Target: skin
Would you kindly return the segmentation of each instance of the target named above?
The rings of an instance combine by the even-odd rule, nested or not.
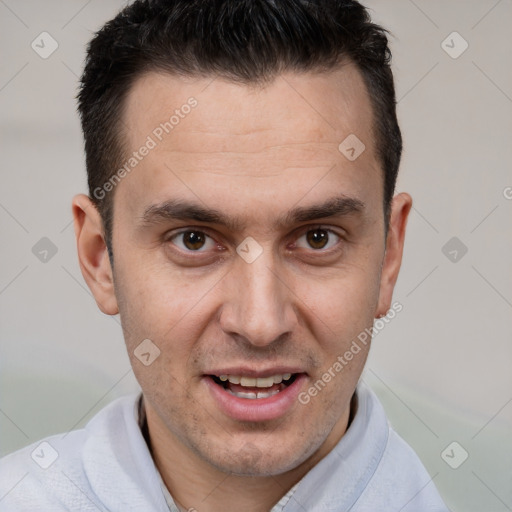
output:
[[[373,116],[367,91],[357,67],[347,62],[343,67],[324,73],[284,73],[265,86],[240,85],[218,78],[181,78],[153,71],[137,79],[129,94],[124,115],[126,146],[136,151],[159,124],[193,95],[199,104],[115,188],[113,235],[114,270],[109,263],[99,213],[85,194],[72,199],[80,267],[101,311],[112,316],[119,312],[131,365],[144,393],[153,457],[171,494],[183,510],[192,507],[199,511],[266,511],[334,447],[348,428],[351,400],[369,351],[365,347],[308,405],[297,402],[280,419],[257,422],[236,421],[223,413],[212,400],[201,379],[212,368],[241,365],[259,370],[281,364],[298,366],[308,375],[302,390],[307,390],[349,347],[356,336],[389,310],[402,256],[406,224],[412,201],[406,192],[394,196],[388,236],[384,227],[382,170],[376,155],[372,132]],[[151,224],[141,221],[146,207],[172,198],[187,199],[240,219],[243,225],[234,232],[218,224],[166,220]],[[274,221],[294,207],[316,204],[341,194],[360,200],[365,208],[358,213],[275,228]],[[353,163],[340,153],[337,146],[352,132],[367,146]],[[160,349],[160,357],[146,367],[134,355],[135,348],[147,337]],[[250,265],[237,254],[236,247],[250,235],[264,250]],[[184,235],[170,239],[177,231],[193,227],[208,235],[198,253]],[[312,244],[307,234],[318,227],[330,237],[327,247]]]

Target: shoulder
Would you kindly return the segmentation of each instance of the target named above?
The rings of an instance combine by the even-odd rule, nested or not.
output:
[[[69,510],[69,503],[80,503],[77,486],[83,488],[84,476],[81,461],[82,450],[88,434],[85,430],[77,430],[65,435],[52,436],[36,442],[0,459],[0,512],[21,512],[37,510],[47,511],[52,510],[56,512]],[[90,510],[85,506],[84,510]]]
[[[315,466],[305,476],[299,483],[294,492],[294,500],[289,502],[285,510],[298,510],[295,504],[300,503],[302,508],[311,512],[349,510],[353,512],[395,512],[399,510],[403,512],[448,512],[440,497],[430,477],[415,452],[391,427],[384,410],[376,394],[361,380],[357,387],[354,399],[354,414],[351,424],[336,446]]]
[[[385,426],[387,437],[380,460],[372,476],[354,508],[354,512],[364,512],[373,510],[371,507],[378,503],[387,503],[389,507],[384,510],[402,510],[402,512],[448,512],[448,509],[441,499],[434,482],[416,453],[400,436],[391,426],[386,417]],[[383,409],[376,395],[370,390],[366,388],[367,397],[373,404],[374,410],[382,410],[379,414],[383,415]],[[365,504],[371,504],[369,509]]]
[[[0,512],[50,511],[55,512],[71,510],[91,511],[104,510],[97,501],[86,473],[87,452],[91,447],[91,439],[106,438],[114,431],[123,429],[124,417],[128,411],[133,410],[137,395],[133,394],[116,400],[103,409],[82,429],[48,437],[27,446],[0,459]]]

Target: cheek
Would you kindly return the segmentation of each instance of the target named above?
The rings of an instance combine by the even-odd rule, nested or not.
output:
[[[144,329],[157,335],[167,332],[185,322],[211,286],[208,286],[210,280],[197,280],[192,276],[186,276],[168,266],[153,265],[143,266],[127,262],[123,265],[120,265],[116,273],[116,294],[120,303],[121,316],[124,316],[126,321],[131,323],[137,332]]]
[[[302,287],[301,295],[311,313],[326,330],[336,337],[335,343],[340,343],[339,336],[343,339],[350,339],[373,323],[373,315],[378,300],[379,290],[379,274],[376,268],[362,267],[347,267],[340,270],[329,279],[321,282],[312,282]]]
[[[143,268],[139,265],[119,265],[116,272],[116,291],[125,341],[137,378],[151,387],[155,385],[161,386],[164,381],[172,385],[185,382],[188,370],[194,366],[195,347],[216,310],[214,306],[216,285],[222,275],[215,274],[202,278],[186,276],[175,270],[155,266]],[[146,367],[134,358],[134,351],[143,339],[149,339],[160,349],[160,355],[151,366]],[[155,378],[157,382],[151,383],[146,380]],[[148,367],[152,372],[145,372]],[[172,383],[174,377],[178,382]]]

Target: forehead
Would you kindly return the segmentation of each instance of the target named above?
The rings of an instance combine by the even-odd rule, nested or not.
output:
[[[134,207],[147,210],[148,204],[183,195],[204,202],[222,203],[228,191],[245,208],[250,203],[257,208],[265,208],[263,197],[278,203],[286,196],[291,203],[310,189],[311,198],[325,196],[335,186],[348,195],[365,195],[365,189],[375,189],[375,180],[382,181],[375,154],[372,130],[373,118],[369,97],[361,75],[353,64],[348,63],[339,69],[324,73],[284,73],[265,85],[246,85],[211,77],[180,77],[158,72],[147,73],[136,80],[127,97],[123,117],[123,129],[127,151],[126,158],[144,146],[151,146],[122,183],[116,193],[122,195]],[[364,144],[365,150],[357,160],[351,161],[339,151],[340,142],[354,136]]]
[[[215,132],[221,137],[225,134],[231,135],[230,146],[236,144],[239,149],[258,151],[266,140],[258,135],[265,133],[278,137],[278,142],[340,142],[340,138],[348,132],[365,136],[372,125],[372,110],[367,90],[360,72],[354,64],[348,62],[339,68],[328,72],[283,73],[267,84],[240,84],[217,77],[181,77],[162,72],[148,72],[139,77],[132,86],[127,96],[124,112],[124,121],[130,145],[136,144],[141,138],[150,133],[162,122],[169,121],[173,114],[184,116],[179,111],[192,96],[197,100],[197,107],[189,114],[192,121],[173,128],[173,139],[176,146],[186,138],[187,147],[193,145],[194,139],[188,137],[190,129],[206,132]],[[195,139],[196,145],[204,150],[203,141]],[[218,139],[210,142],[218,149]]]

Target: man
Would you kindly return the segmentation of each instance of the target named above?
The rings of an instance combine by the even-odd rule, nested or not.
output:
[[[367,357],[373,321],[400,307],[391,300],[399,270],[411,197],[403,192],[393,197],[401,150],[401,137],[395,114],[395,95],[385,31],[371,22],[365,9],[354,0],[137,0],[104,26],[90,43],[79,95],[90,195],[78,195],[72,200],[80,270],[103,313],[120,316],[127,349],[143,393],[115,400],[82,429],[50,438],[12,454],[1,461],[0,510],[217,511],[447,511],[432,481],[416,455],[390,427],[375,395],[359,381]]]

